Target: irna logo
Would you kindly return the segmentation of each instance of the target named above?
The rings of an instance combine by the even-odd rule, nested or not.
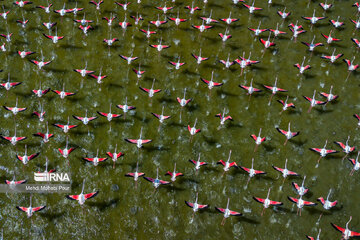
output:
[[[70,178],[68,174],[69,173],[58,173],[54,172],[50,173],[46,172],[39,173],[35,172],[34,175],[34,180],[38,182],[70,182]]]

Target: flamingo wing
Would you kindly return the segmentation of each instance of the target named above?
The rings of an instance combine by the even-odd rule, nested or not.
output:
[[[144,179],[150,182],[154,182],[155,180],[155,179],[148,177],[144,177]]]
[[[230,215],[235,216],[242,216],[242,213],[230,210]]]
[[[322,205],[326,204],[325,203],[325,201],[323,197],[319,197],[317,200],[321,202]]]
[[[15,181],[16,186],[18,184],[23,184],[27,182],[27,180],[21,180],[19,181]]]
[[[254,200],[262,204],[266,203],[265,202],[265,199],[254,197],[253,198]]]
[[[296,203],[298,203],[298,200],[300,200],[292,197],[287,196],[289,197],[288,198],[291,202]]]
[[[216,207],[215,208],[218,212],[225,213],[225,209]]]
[[[29,156],[28,159],[31,160],[37,157],[40,153],[41,152],[36,152],[38,153],[35,153]]]
[[[200,209],[204,209],[209,207],[209,205],[202,205],[198,204],[198,208]]]
[[[125,176],[128,177],[134,177],[135,175],[135,173],[126,173]]]
[[[284,135],[287,135],[288,132],[279,128],[276,128],[278,132],[279,132]]]
[[[68,195],[65,197],[71,200],[78,200],[79,199],[79,195]]]
[[[222,160],[220,160],[216,163],[218,164],[222,164],[224,167],[226,165],[224,161]]]
[[[32,209],[35,213],[36,212],[40,211],[46,208],[46,206],[41,206],[37,207],[35,207]]]
[[[250,170],[250,169],[242,166],[239,166],[242,170],[248,172],[249,174]]]
[[[274,201],[270,200],[270,205],[277,206],[283,205],[283,203],[278,201]]]
[[[187,201],[185,201],[185,204],[191,208],[195,207],[194,206],[194,204]]]
[[[125,141],[126,141],[133,144],[137,144],[137,141],[139,140],[135,139],[125,139]]]
[[[314,206],[318,204],[313,202],[307,201],[303,201],[304,205],[307,206]]]
[[[28,211],[28,208],[24,207],[16,206],[17,209],[21,211],[26,212]]]
[[[84,198],[87,199],[89,199],[94,197],[100,192],[98,191],[90,193],[87,194],[84,194]]]

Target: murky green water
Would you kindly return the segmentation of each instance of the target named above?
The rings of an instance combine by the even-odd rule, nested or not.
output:
[[[8,91],[1,89],[1,104],[12,107],[18,98],[18,106],[29,108],[15,117],[3,108],[1,115],[1,133],[6,136],[13,136],[16,123],[18,136],[29,137],[15,146],[1,140],[1,165],[9,171],[1,170],[2,180],[11,179],[14,171],[18,179],[28,179],[32,184],[34,171],[44,171],[45,157],[50,160],[50,166],[60,172],[71,172],[73,195],[81,192],[82,179],[86,179],[85,191],[100,190],[98,196],[86,202],[84,207],[65,198],[65,194],[33,194],[33,205],[47,204],[47,208],[30,219],[16,209],[16,205],[29,206],[29,194],[1,194],[0,224],[6,239],[94,239],[304,239],[306,234],[315,236],[321,227],[321,239],[340,239],[342,235],[331,228],[330,221],[343,226],[352,214],[351,229],[360,231],[358,172],[349,177],[352,165],[346,160],[341,161],[344,154],[340,153],[322,159],[318,168],[314,168],[319,155],[307,149],[311,147],[323,147],[325,140],[329,141],[328,148],[340,150],[332,141],[346,141],[348,134],[356,147],[359,142],[356,119],[351,116],[359,111],[357,73],[352,73],[346,83],[347,67],[341,60],[331,66],[319,56],[332,54],[334,47],[348,59],[359,54],[350,38],[360,36],[348,18],[358,19],[352,1],[336,1],[331,11],[324,13],[317,1],[274,1],[273,6],[259,0],[255,5],[264,9],[252,16],[245,7],[232,5],[230,1],[194,2],[203,9],[191,16],[184,6],[191,5],[190,1],[167,2],[167,6],[176,6],[166,16],[176,16],[178,9],[181,17],[189,20],[178,27],[171,21],[157,29],[151,26],[157,33],[148,40],[139,28],[147,29],[148,21],[164,18],[163,13],[153,7],[164,5],[163,1],[144,1],[140,4],[132,2],[126,12],[112,1],[106,1],[99,12],[86,1],[78,0],[78,7],[85,7],[86,19],[94,20],[93,29],[85,37],[73,20],[73,14],[66,14],[63,18],[51,11],[50,19],[57,22],[57,33],[66,38],[55,45],[41,34],[50,32],[40,24],[49,20],[49,15],[34,5],[46,5],[46,1],[37,1],[21,9],[8,2],[3,2],[5,8],[10,10],[7,21],[0,19],[0,33],[13,32],[11,43],[6,43],[7,51],[0,54],[3,82],[10,72],[11,81],[20,81],[24,84]],[[320,205],[303,210],[301,217],[296,215],[297,208],[286,197],[297,196],[291,185],[291,180],[301,184],[302,178],[287,179],[282,187],[282,178],[271,166],[283,167],[287,157],[289,169],[307,176],[305,185],[311,189],[303,198],[312,202],[321,196],[326,197],[329,189],[333,189],[331,200],[337,199],[339,203],[335,210],[324,211]],[[162,174],[173,169],[174,163],[185,176],[178,179],[173,185],[160,187],[156,193],[150,183],[141,178],[136,190],[133,179],[123,177],[125,173],[135,170],[137,160],[140,170],[150,177],[156,177],[156,168],[164,180],[170,180]],[[125,119],[112,120],[111,126],[103,116],[85,126],[71,116],[97,115],[96,111],[107,112],[112,102],[112,112],[121,113],[114,105],[124,104],[126,96],[129,104],[137,107]],[[276,46],[263,52],[263,47],[247,27],[256,28],[261,20],[263,28],[275,28],[277,23],[287,34],[275,40]],[[230,148],[232,152],[231,160],[242,166],[251,167],[251,159],[255,158],[255,168],[266,171],[266,176],[255,178],[246,186],[248,177],[242,170],[232,169],[222,177],[223,169],[215,163],[221,159],[227,160]],[[261,84],[272,85],[277,77],[278,87],[289,89],[289,93],[276,95],[268,107],[270,93],[265,91],[250,98],[237,85],[250,83],[253,78],[254,86],[262,89]],[[328,92],[332,84],[334,93],[340,95],[337,102],[314,108],[308,115],[309,104],[301,96],[312,96],[314,90]],[[190,25],[201,25],[200,16],[208,16],[211,10],[215,19],[231,16],[241,20],[227,27],[224,23],[214,24],[215,28],[200,33]],[[230,54],[231,61],[244,53],[261,62],[242,73],[238,64],[227,69],[217,62]],[[113,152],[116,144],[125,155],[113,168],[110,159],[96,167],[83,161],[83,157],[97,155],[104,156],[107,151]],[[39,110],[39,103],[43,104],[50,130],[56,136],[45,144],[31,134],[46,130],[46,125],[30,114]],[[332,29],[334,37],[343,39],[340,43],[319,47],[312,55],[300,41],[325,41],[320,33],[328,34]],[[271,199],[284,202],[284,206],[274,209],[267,209],[265,215],[260,217],[262,206],[253,200],[253,196],[265,198],[269,187],[272,187]],[[78,93],[63,100],[52,92],[40,99],[30,92],[38,88],[41,81],[43,87],[59,90],[65,85],[65,90]],[[72,69],[84,67],[86,62],[89,69],[108,75],[100,86],[93,78],[83,78]],[[230,209],[244,213],[242,217],[231,217],[221,226],[222,215],[214,211],[214,206],[225,207],[230,197]],[[123,138],[138,138],[141,126],[144,137],[154,140],[138,152],[136,146],[125,142]],[[192,222],[192,210],[183,201],[193,201],[199,192],[199,203],[211,205],[209,209],[196,214]],[[292,130],[301,131],[300,135],[283,146],[285,138],[276,131],[275,127],[286,129],[290,120]],[[123,31],[117,23],[140,12],[145,20]],[[307,31],[294,42],[286,25],[298,21]],[[24,153],[25,143],[28,147],[28,153],[42,152],[24,168],[15,156]],[[78,148],[70,156],[70,164],[60,156],[57,148],[64,148],[68,135],[70,145]],[[219,120],[213,116],[225,108],[234,120],[218,130]],[[248,135],[258,133],[260,127],[267,140],[254,154],[254,142]],[[214,81],[225,83],[222,87],[209,91],[199,78],[210,79],[214,70]],[[281,106],[276,100],[285,99],[288,95],[297,108],[280,114]],[[299,75],[293,64],[302,62],[304,56],[312,68],[306,75]],[[69,116],[71,123],[80,126],[66,134],[50,124],[66,123]],[[159,123],[150,112],[160,113],[164,105],[166,115],[172,116],[158,131]],[[182,111],[175,98],[183,96],[184,87],[193,101]],[[197,158],[199,153],[208,164],[197,173],[188,160]],[[41,60],[41,49],[45,60],[54,60],[40,72],[28,59]],[[300,16],[312,16],[314,8],[317,16],[328,16],[312,27]],[[155,87],[163,90],[151,99],[138,87],[150,88],[155,77]],[[192,125],[196,119],[201,132],[189,142],[188,124]],[[328,19],[336,19],[339,14],[346,25],[342,30],[335,29],[328,23]],[[159,53],[147,45],[157,44],[161,38],[170,48]],[[190,53],[198,54],[201,47],[203,56],[211,58],[198,66]],[[131,69],[137,68],[139,63],[146,72],[138,85],[136,76]],[[176,61],[179,56],[187,64],[177,71],[167,61]],[[24,49],[38,52],[22,60],[15,51]],[[293,14],[284,22],[275,12],[285,8]],[[224,44],[217,35],[227,29],[233,37]],[[120,39],[110,49],[101,41],[111,36]],[[129,65],[117,55],[138,56],[138,60]],[[114,27],[110,29],[102,18],[117,15]],[[24,30],[15,21],[23,16],[30,21]],[[52,9],[62,9],[63,2],[55,1]],[[66,8],[75,8],[75,1],[66,1]],[[84,13],[79,13],[76,19],[81,19]],[[260,35],[267,39],[268,32]],[[317,222],[321,212],[324,216]]]

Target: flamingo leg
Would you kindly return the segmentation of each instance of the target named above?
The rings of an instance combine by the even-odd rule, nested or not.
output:
[[[5,99],[4,105],[7,103],[8,91],[7,92],[6,90]]]
[[[268,104],[269,107],[271,104],[272,99],[274,95],[273,93],[270,97]]]
[[[348,155],[348,153],[346,153],[346,154],[342,159],[342,163],[344,160]]]
[[[181,107],[180,114],[180,124],[182,121],[182,113],[183,107]]]
[[[256,152],[259,145],[257,143],[254,149],[254,152]]]
[[[225,224],[226,218],[224,217],[221,223],[222,226]]]
[[[318,221],[319,223],[323,214],[322,212],[319,217]]]
[[[263,53],[261,58],[263,58],[266,50],[266,48],[264,48]]]
[[[285,147],[288,141],[288,138],[287,137],[284,143],[284,145]]]
[[[348,70],[348,74],[345,81],[346,83],[349,77],[351,72],[349,71]]]
[[[247,181],[246,187],[247,187],[250,181],[251,178],[250,175]]]
[[[319,164],[320,161],[322,157],[321,155],[317,162]]]
[[[307,112],[310,113],[312,109],[312,106],[310,106]]]

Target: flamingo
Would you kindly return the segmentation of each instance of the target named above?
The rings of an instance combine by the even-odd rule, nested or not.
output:
[[[291,171],[287,169],[287,164],[288,160],[287,158],[285,162],[285,166],[284,168],[280,168],[273,165],[272,166],[275,170],[281,173],[282,173],[283,178],[283,182],[282,185],[283,185],[285,180],[287,176],[299,176],[299,174],[293,171]]]
[[[292,185],[296,190],[299,196],[301,196],[301,197],[306,194],[309,190],[309,189],[304,187],[305,179],[306,181],[306,176],[304,176],[302,183],[302,184],[300,187],[297,183],[293,182],[292,181]]]
[[[320,201],[323,206],[323,208],[327,210],[331,209],[331,208],[336,206],[338,202],[337,200],[333,201],[334,202],[329,201],[329,198],[332,191],[332,189],[330,189],[328,194],[326,200],[322,197],[320,197],[316,200]]]
[[[32,135],[40,137],[42,138],[44,143],[45,143],[49,142],[50,138],[54,137],[54,134],[50,134],[49,131],[48,126],[48,122],[46,122],[47,130],[47,132],[45,133],[39,132]]]
[[[360,153],[360,151],[358,151],[358,155],[357,155],[356,159],[353,159],[349,158],[349,161],[353,164],[353,168],[350,173],[349,175],[352,176],[354,172],[359,170],[360,168],[360,162],[358,160]]]
[[[316,90],[314,90],[313,96],[312,98],[304,96],[303,96],[305,100],[309,101],[310,102],[310,106],[308,110],[308,113],[310,113],[313,107],[315,107],[317,105],[323,105],[327,103],[324,101],[320,101],[315,99]]]
[[[154,178],[146,177],[144,177],[144,179],[150,182],[152,182],[155,189],[155,190],[161,185],[166,185],[170,184],[170,182],[162,180],[159,179],[158,168],[157,169],[157,176],[154,180]]]
[[[192,220],[194,218],[195,214],[198,210],[205,209],[209,207],[209,205],[202,204],[198,204],[198,193],[196,193],[196,198],[194,203],[193,203],[186,201],[185,200],[185,204],[189,207],[192,208],[193,212]]]
[[[25,152],[23,156],[20,155],[16,155],[16,158],[20,161],[25,165],[27,165],[29,162],[30,161],[35,158],[41,153],[39,152],[37,152],[28,156],[27,153],[27,145],[25,145]]]
[[[33,214],[42,210],[46,208],[46,206],[44,205],[37,207],[32,207],[32,196],[30,196],[30,205],[31,206],[27,207],[16,206],[17,209],[21,211],[26,213],[27,217],[30,218]]]
[[[174,170],[173,172],[167,171],[165,175],[170,175],[171,177],[171,181],[174,182],[176,181],[176,177],[180,176],[184,176],[184,174],[179,172],[176,172],[176,162],[174,165]]]
[[[320,237],[321,229],[319,229],[319,232],[316,239],[308,235],[306,235],[307,239],[312,240],[320,240]]]
[[[287,103],[289,97],[288,95],[285,101],[281,100],[276,100],[283,105],[282,110],[279,114],[282,114],[282,112],[287,110],[289,107],[294,108],[295,108],[295,107],[294,103]]]
[[[301,216],[301,211],[304,206],[314,206],[318,204],[313,202],[308,201],[304,201],[302,198],[302,195],[299,199],[291,197],[288,196],[288,198],[291,202],[295,203],[298,208],[297,211],[297,215]]]
[[[99,191],[95,191],[90,193],[84,194],[85,180],[84,178],[83,183],[82,190],[80,194],[78,195],[68,195],[65,197],[71,200],[75,200],[78,201],[79,204],[82,205],[84,204],[86,200],[93,198],[99,193]]]
[[[339,151],[334,150],[330,150],[326,149],[326,146],[328,141],[326,140],[324,147],[322,149],[318,148],[311,148],[309,149],[320,154],[320,156],[317,162],[319,164],[321,158],[325,157],[329,154],[337,153]]]
[[[353,237],[360,237],[360,233],[358,232],[353,231],[349,230],[348,226],[352,219],[352,216],[350,216],[350,218],[348,222],[346,224],[345,229],[336,225],[332,223],[331,224],[336,230],[342,233],[342,239],[347,240]]]
[[[126,114],[128,111],[136,109],[136,107],[127,105],[127,96],[125,99],[125,104],[123,105],[117,105],[115,106],[123,110],[124,114],[124,119],[126,118]]]
[[[274,86],[263,85],[264,87],[272,92],[272,94],[269,101],[268,105],[270,106],[272,98],[277,92],[285,92],[289,91],[281,88],[278,88],[277,85],[277,76],[275,80]]]
[[[135,172],[131,172],[124,175],[127,177],[133,177],[135,182],[135,190],[137,187],[137,179],[138,181],[139,177],[142,177],[146,174],[142,172],[138,172],[138,161],[137,163]]]
[[[54,126],[59,128],[63,130],[64,133],[68,133],[69,131],[70,130],[77,127],[79,125],[70,125],[69,122],[69,116],[68,119],[66,126],[65,124],[53,124]]]
[[[17,137],[16,134],[16,126],[15,128],[15,132],[14,136],[10,137],[9,135],[9,137],[5,136],[0,136],[3,139],[8,141],[13,145],[15,146],[17,142],[22,141],[28,138],[26,137]]]
[[[242,213],[230,210],[229,207],[230,198],[228,198],[226,209],[215,207],[215,209],[219,212],[224,214],[224,217],[221,223],[221,225],[224,225],[225,223],[226,218],[230,217],[231,216],[242,216]]]
[[[98,155],[99,149],[97,149],[97,152],[96,157],[91,158],[87,158],[85,157],[82,159],[88,162],[92,162],[94,166],[98,166],[99,163],[102,162],[106,161],[108,159],[107,157],[105,158],[99,158]]]
[[[199,153],[198,160],[196,161],[191,159],[188,161],[195,165],[195,167],[196,173],[200,168],[202,166],[207,165],[207,163],[205,162],[201,162],[200,159],[200,155]]]
[[[230,115],[226,116],[225,115],[225,107],[222,114],[220,113],[215,115],[215,117],[219,117],[220,119],[220,125],[219,127],[223,125],[224,125],[227,120],[233,121],[232,117]]]
[[[222,160],[220,160],[216,163],[219,164],[220,164],[224,166],[223,168],[224,172],[224,173],[228,171],[230,171],[228,170],[232,167],[238,168],[238,167],[236,163],[237,162],[230,162],[230,161],[232,150],[229,151],[229,156],[227,161],[225,162]]]
[[[284,146],[286,145],[287,141],[294,137],[297,137],[295,136],[299,135],[300,132],[299,131],[297,132],[291,132],[290,127],[290,123],[289,121],[288,127],[288,131],[283,130],[277,127],[277,129],[276,127],[277,131],[284,135],[286,138],[285,143],[284,141]]]
[[[64,149],[58,148],[58,150],[62,156],[66,159],[68,158],[71,153],[72,152],[77,148],[73,147],[68,148],[68,136],[66,139],[66,147]]]
[[[250,135],[250,137],[254,139],[256,145],[254,151],[255,153],[258,147],[262,142],[266,141],[266,137],[263,137],[262,139],[261,134],[262,128],[260,128],[258,136],[257,136],[254,134]]]
[[[124,153],[120,152],[117,152],[117,144],[116,144],[114,152],[112,154],[110,151],[106,153],[112,160],[113,162],[113,169],[115,169],[115,164],[118,159],[123,156],[124,156]]]
[[[142,127],[141,129],[139,139],[130,139],[126,138],[125,141],[130,142],[128,143],[136,144],[136,145],[138,149],[142,148],[142,145],[145,144],[152,142],[152,140],[150,139],[142,139]]]
[[[194,125],[192,128],[189,124],[188,126],[188,130],[191,136],[190,139],[190,143],[192,140],[192,138],[193,136],[201,131],[201,129],[196,129],[197,118],[196,117]]]
[[[271,188],[269,188],[268,193],[266,199],[259,198],[257,197],[253,197],[254,200],[264,205],[261,215],[262,216],[264,214],[265,210],[271,206],[279,206],[284,204],[281,202],[270,200],[269,197]]]
[[[254,158],[252,158],[252,163],[251,168],[247,168],[242,166],[239,166],[241,169],[249,174],[249,176],[246,186],[247,186],[251,178],[257,175],[261,175],[266,174],[266,172],[258,170],[256,170],[253,168]]]
[[[353,153],[351,152],[355,151],[355,146],[352,147],[348,145],[348,144],[350,137],[349,135],[348,137],[345,144],[344,144],[341,142],[335,141],[334,143],[338,145],[342,148],[343,152],[347,154],[342,158],[343,161],[348,155],[348,154]]]

